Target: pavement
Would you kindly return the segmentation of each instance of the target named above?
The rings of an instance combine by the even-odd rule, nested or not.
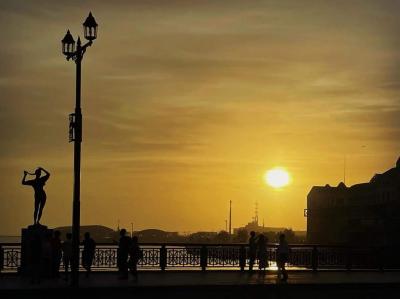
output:
[[[305,271],[295,271],[289,272],[289,280],[285,283],[279,281],[275,271],[263,273],[253,273],[233,271],[211,271],[207,272],[193,271],[169,271],[163,272],[145,271],[139,273],[139,280],[135,282],[131,276],[128,280],[119,280],[116,273],[94,273],[88,278],[81,274],[79,289],[71,288],[67,282],[62,279],[54,279],[42,280],[40,284],[31,284],[30,280],[13,275],[5,275],[0,278],[0,298],[24,297],[31,298],[76,298],[78,294],[82,297],[113,298],[125,298],[131,295],[137,298],[195,298],[254,298],[254,296],[266,295],[270,298],[321,298],[321,294],[325,298],[400,298],[400,272],[332,271],[319,272]]]

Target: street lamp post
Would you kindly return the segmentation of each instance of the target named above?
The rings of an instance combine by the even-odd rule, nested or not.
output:
[[[90,12],[89,15],[83,24],[84,36],[88,41],[85,45],[81,45],[80,37],[78,37],[76,51],[75,48],[75,42],[69,30],[67,32],[62,41],[62,51],[68,61],[71,59],[76,63],[76,97],[75,112],[69,116],[70,122],[69,141],[74,143],[74,178],[73,201],[72,234],[72,259],[71,263],[72,285],[77,287],[79,283],[79,258],[80,252],[79,248],[80,238],[80,179],[81,157],[82,127],[81,98],[81,63],[87,47],[91,46],[97,35],[97,27],[98,25]]]

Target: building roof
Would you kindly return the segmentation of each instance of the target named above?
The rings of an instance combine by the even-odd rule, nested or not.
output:
[[[360,191],[367,190],[369,188],[370,184],[368,183],[361,183],[353,185],[348,189],[351,189],[353,191]]]
[[[349,189],[348,188],[343,182],[341,182],[335,187],[336,186],[331,186],[328,184],[327,184],[324,186],[313,186],[310,191],[309,194],[309,195],[313,193],[324,193],[328,192],[330,193],[335,192],[339,192],[345,190]]]
[[[400,157],[396,163],[396,167],[390,169],[380,174],[375,174],[368,183],[361,183],[353,185],[348,188],[342,181],[335,187],[328,184],[324,186],[313,186],[310,191],[308,195],[312,195],[320,193],[320,194],[329,193],[343,192],[350,191],[351,193],[356,192],[362,192],[366,191],[374,184],[378,183],[391,182],[395,180],[400,180]]]

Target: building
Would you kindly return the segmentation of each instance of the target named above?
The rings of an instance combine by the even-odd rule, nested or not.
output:
[[[400,157],[395,167],[381,174],[377,174],[373,176],[370,182],[358,184],[348,187],[342,182],[338,186],[334,187],[328,185],[322,186],[313,186],[307,197],[307,242],[312,243],[335,244],[351,244],[377,246],[385,246],[389,245],[400,244],[400,239],[398,233],[400,230]]]
[[[256,233],[277,232],[281,232],[285,230],[285,228],[277,227],[265,227],[264,223],[264,219],[262,225],[259,224],[258,211],[258,204],[256,201],[255,208],[255,213],[253,218],[252,216],[252,221],[251,221],[246,225],[242,227],[234,228],[233,230],[234,234],[237,234],[241,231],[245,231],[248,233],[252,231],[256,232]]]
[[[260,226],[256,217],[256,219],[252,218],[254,219],[246,225],[242,227],[234,228],[233,231],[234,235],[240,233],[238,232],[243,230],[248,232],[253,231],[254,231],[257,233],[262,233],[266,231],[268,229],[263,226],[265,225]]]

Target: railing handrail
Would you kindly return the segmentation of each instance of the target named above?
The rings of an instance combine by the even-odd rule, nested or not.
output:
[[[164,246],[195,247],[207,246],[214,247],[239,247],[243,246],[248,247],[248,243],[198,243],[176,242],[139,242],[139,246]],[[386,247],[384,246],[364,246],[360,245],[356,246],[349,245],[331,244],[312,244],[314,243],[306,244],[302,243],[298,244],[292,243],[287,245],[291,247],[300,248],[330,248],[353,249],[378,249]],[[21,242],[5,242],[0,244],[0,248],[2,246],[21,246]],[[117,242],[113,243],[107,243],[103,242],[99,243],[95,242],[97,246],[117,246],[118,244]],[[267,243],[267,247],[276,247],[280,244],[276,243]]]

